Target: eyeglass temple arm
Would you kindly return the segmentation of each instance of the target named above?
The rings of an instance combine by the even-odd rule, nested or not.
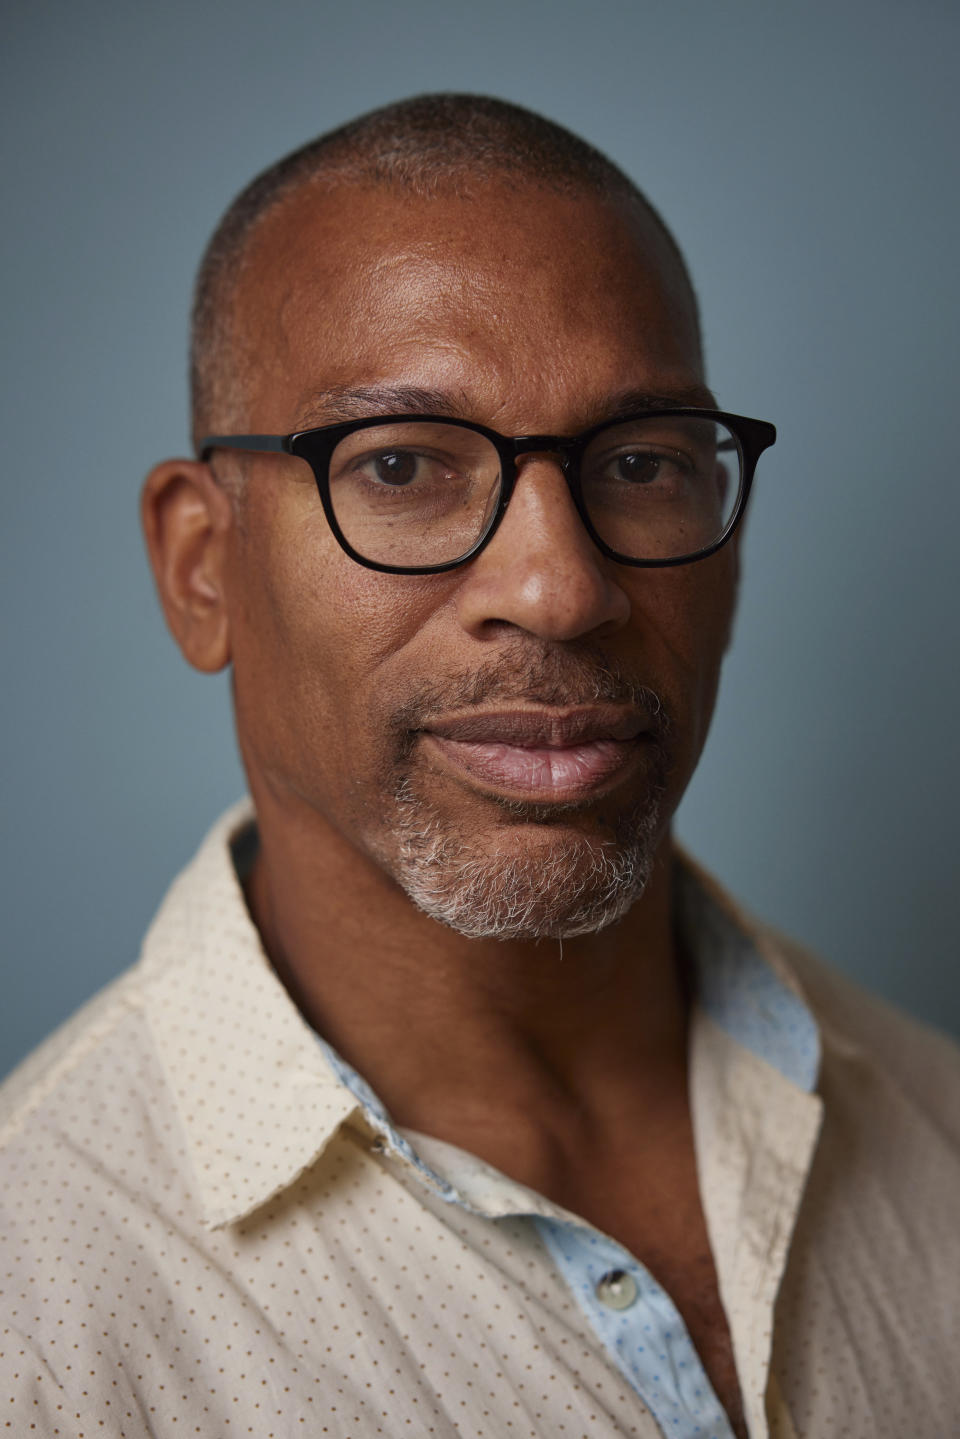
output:
[[[214,435],[204,437],[200,445],[200,460],[205,461],[213,450],[223,448],[250,451],[275,452],[290,452],[290,436],[254,435],[238,435],[220,436]]]

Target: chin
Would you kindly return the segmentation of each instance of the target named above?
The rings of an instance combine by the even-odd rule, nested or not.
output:
[[[565,939],[596,932],[622,919],[642,894],[652,872],[663,819],[660,791],[621,817],[615,833],[602,837],[584,834],[571,822],[545,827],[514,818],[491,829],[488,839],[474,833],[469,837],[419,800],[407,784],[397,794],[388,869],[416,907],[427,915],[468,938],[495,938],[506,940]]]

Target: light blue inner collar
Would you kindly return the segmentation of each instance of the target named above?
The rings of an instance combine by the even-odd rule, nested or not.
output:
[[[674,919],[683,947],[693,962],[695,1000],[715,1023],[736,1042],[766,1062],[804,1092],[812,1092],[817,1079],[820,1060],[820,1042],[816,1021],[800,997],[784,983],[760,952],[754,940],[734,920],[686,866],[679,862],[675,868]],[[460,1199],[455,1190],[425,1165],[393,1123],[383,1104],[364,1079],[321,1036],[317,1037],[336,1076],[358,1099],[369,1121],[384,1134],[387,1144],[429,1177],[435,1188],[453,1203]]]
[[[695,999],[708,1016],[735,1041],[774,1068],[804,1092],[812,1092],[820,1069],[820,1038],[816,1021],[802,999],[783,981],[761,953],[756,942],[711,895],[692,871],[679,862],[675,868],[674,917],[683,945],[693,960]]]

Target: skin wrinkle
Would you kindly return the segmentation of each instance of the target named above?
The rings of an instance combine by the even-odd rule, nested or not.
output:
[[[667,226],[636,185],[610,160],[570,132],[518,106],[481,96],[427,95],[382,108],[313,141],[255,178],[228,209],[210,242],[200,267],[193,307],[191,343],[191,391],[194,435],[232,428],[248,396],[249,364],[244,368],[234,347],[242,335],[235,303],[239,288],[249,277],[248,263],[253,241],[272,214],[293,195],[309,196],[321,202],[336,191],[347,222],[353,197],[372,191],[425,201],[455,199],[482,202],[492,181],[516,208],[539,195],[617,204],[631,215],[649,254],[657,253],[664,274],[669,274],[676,311],[700,345],[698,306],[685,262]]]
[[[469,397],[465,390],[449,394],[441,390],[399,385],[342,386],[329,386],[298,402],[296,430],[303,430],[378,414],[432,414],[445,417],[473,419]],[[584,396],[582,429],[650,409],[676,406],[716,408],[714,396],[705,386],[695,385],[662,394],[633,390],[592,402]]]
[[[359,324],[388,327],[394,311],[382,298],[398,275],[402,276],[402,292],[410,308],[415,308],[421,295],[429,309],[445,298],[454,310],[470,297],[493,319],[507,323],[497,303],[497,288],[521,269],[516,260],[501,250],[496,281],[490,276],[471,275],[451,261],[450,242],[421,235],[416,248],[380,258],[365,277],[341,275],[340,288],[345,302],[350,305]],[[218,377],[211,389],[219,398],[213,412],[196,418],[193,432],[226,432],[242,423],[238,417],[249,405],[253,378],[266,362],[261,352],[245,343],[249,332],[242,315],[243,282],[250,277],[256,251],[277,212],[297,201],[298,192],[284,195],[257,222],[248,235],[226,312],[229,318],[220,322],[214,360],[205,363]],[[617,203],[633,234],[633,244],[641,243],[657,259],[663,292],[674,300],[675,314],[689,311],[684,340],[700,350],[698,318],[686,275],[678,272],[660,236],[658,224],[638,205],[621,200]],[[277,300],[277,337],[296,333],[302,296],[293,288]],[[280,274],[295,263],[297,238],[293,236],[281,250],[276,262]],[[604,257],[592,253],[590,259],[597,270],[596,283],[617,283],[613,266],[603,272]],[[477,343],[477,335],[461,329],[458,339],[468,351]],[[557,298],[571,307],[581,302],[579,293]],[[554,368],[563,366],[562,354],[551,357]],[[621,264],[630,256],[617,255]],[[584,201],[594,197],[586,189]],[[334,195],[324,196],[332,204]]]

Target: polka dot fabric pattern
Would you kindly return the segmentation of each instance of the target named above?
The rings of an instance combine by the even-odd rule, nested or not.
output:
[[[644,1275],[629,1259],[603,1235],[455,1147],[407,1133],[405,1148],[390,1144],[390,1126],[353,1094],[274,976],[245,911],[229,844],[251,819],[247,806],[225,817],[167,897],[137,965],[53,1036],[0,1090],[0,1433],[112,1439],[404,1435],[571,1439],[692,1434],[644,1401],[644,1377],[619,1358],[603,1327],[630,1321],[631,1307],[594,1312],[577,1286],[578,1244],[591,1253],[617,1303],[644,1302]],[[712,889],[732,925],[753,938],[748,1025],[729,1008],[738,987],[730,973],[694,1014],[690,1060],[694,1128],[704,1205],[752,1438],[940,1439],[960,1430],[957,1197],[960,1192],[960,1060],[950,1043],[909,1023],[747,920]],[[768,1005],[755,954],[818,1022],[821,1062],[813,1093],[805,1086],[811,1030],[796,1005]],[[765,1014],[792,1049],[781,1069],[773,1029],[752,1041]],[[551,1252],[551,1235],[572,1224],[578,1236],[562,1257]]]

